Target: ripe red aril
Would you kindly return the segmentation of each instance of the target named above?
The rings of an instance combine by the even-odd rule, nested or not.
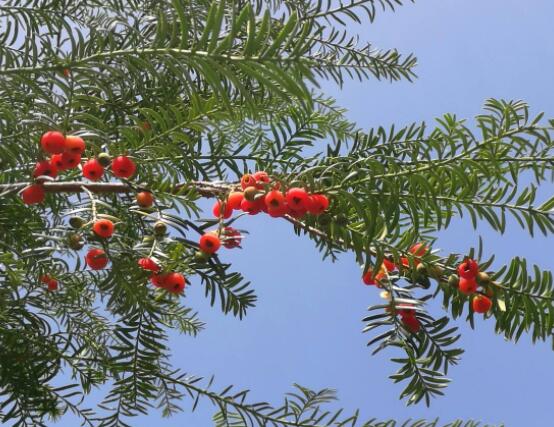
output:
[[[137,204],[141,207],[145,208],[150,207],[152,206],[154,202],[154,198],[151,192],[147,191],[142,191],[137,194],[136,197]]]
[[[164,283],[164,287],[170,292],[176,294],[182,293],[184,290],[186,281],[184,276],[182,274],[173,272],[168,274],[165,278]]]
[[[160,266],[151,258],[142,258],[138,260],[138,265],[144,270],[155,272],[159,272],[160,270]]]
[[[221,242],[218,236],[213,232],[209,232],[204,234],[200,237],[199,246],[201,251],[208,254],[212,254],[216,252],[221,246]]]
[[[112,236],[114,232],[115,227],[112,221],[111,221],[107,219],[101,219],[96,221],[93,225],[93,230],[95,234],[102,238],[108,238]]]
[[[65,136],[61,132],[55,131],[49,131],[41,136],[40,143],[43,150],[48,153],[53,154],[63,153],[65,150]]]
[[[474,277],[472,278],[460,277],[459,284],[458,283],[459,290],[463,293],[467,295],[470,295],[476,292],[478,286],[476,281]]]
[[[245,193],[236,191],[230,193],[227,199],[227,203],[231,209],[236,210],[240,209],[241,203],[244,198],[244,194]]]
[[[61,153],[62,170],[66,170],[75,168],[76,167],[80,164],[81,158],[81,157],[80,153],[68,152],[64,152],[62,155]]]
[[[90,159],[83,164],[82,170],[83,176],[91,180],[95,181],[99,180],[102,176],[104,172],[104,168],[97,159]]]
[[[488,312],[491,308],[492,307],[492,303],[491,299],[484,295],[478,294],[479,295],[475,295],[472,301],[472,307],[474,312],[479,313],[484,313]]]
[[[85,257],[86,264],[93,270],[99,270],[104,268],[108,263],[108,258],[104,250],[96,248],[93,248],[88,251]]]
[[[212,210],[213,215],[218,218],[222,217],[226,219],[230,218],[233,212],[233,210],[229,204],[225,202],[224,204],[221,200],[217,200],[214,204]]]
[[[129,157],[125,156],[118,156],[112,160],[111,167],[112,172],[114,176],[121,178],[128,178],[132,177],[135,173],[136,169],[136,165]]]
[[[77,154],[81,155],[85,150],[86,146],[84,141],[81,137],[74,135],[68,135],[65,139],[65,149],[67,153]]]
[[[476,261],[472,259],[467,259],[459,265],[457,270],[460,277],[469,279],[470,278],[475,278],[477,275],[479,271],[479,267]]]
[[[34,184],[27,187],[21,192],[21,196],[24,203],[28,205],[34,204],[38,204],[43,202],[45,198],[45,192],[43,186],[39,184]]]
[[[33,177],[44,176],[48,176],[53,178],[57,177],[58,169],[55,164],[47,160],[42,160],[44,161],[37,162],[34,169],[33,173]]]
[[[286,196],[286,200],[288,205],[290,209],[297,212],[304,211],[306,213],[308,207],[309,201],[309,196],[305,189],[296,187],[293,187],[287,191]]]

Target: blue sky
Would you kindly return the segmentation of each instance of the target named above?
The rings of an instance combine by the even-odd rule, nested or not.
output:
[[[515,345],[494,334],[492,322],[478,321],[474,332],[461,320],[457,322],[463,333],[461,344],[466,350],[460,365],[448,373],[453,380],[444,397],[434,401],[431,407],[407,407],[398,398],[401,387],[392,384],[388,377],[396,368],[387,360],[394,352],[372,357],[365,344],[369,337],[361,333],[363,317],[368,306],[380,301],[374,288],[364,287],[360,281],[360,271],[352,256],[345,256],[337,263],[324,262],[310,240],[295,237],[288,223],[260,216],[241,220],[240,227],[251,231],[240,251],[226,251],[222,256],[254,283],[259,299],[258,304],[243,321],[224,316],[215,308],[210,308],[197,281],[187,292],[187,304],[198,309],[208,328],[198,337],[174,336],[172,342],[174,363],[185,371],[202,376],[214,375],[221,388],[229,384],[252,389],[252,400],[266,400],[277,403],[294,382],[313,388],[330,387],[338,390],[342,406],[351,411],[360,408],[364,418],[390,418],[441,417],[445,422],[457,418],[481,420],[492,424],[502,422],[511,427],[537,427],[551,424],[551,384],[554,380],[554,356],[548,344],[532,345],[527,336]],[[436,116],[448,112],[469,118],[480,113],[485,98],[525,99],[535,112],[546,111],[548,117],[554,117],[554,101],[551,88],[554,59],[552,20],[554,3],[544,0],[525,2],[518,0],[427,0],[380,15],[375,23],[356,26],[363,38],[382,48],[396,47],[402,52],[414,52],[419,58],[418,79],[413,83],[349,82],[340,90],[332,84],[323,85],[362,127],[400,125],[422,120],[431,121]],[[459,253],[478,243],[478,233],[484,237],[487,255],[495,254],[499,262],[520,254],[550,270],[554,267],[551,240],[539,237],[532,239],[515,226],[503,236],[494,235],[486,224],[475,232],[465,223],[458,222],[441,237],[436,246]],[[213,410],[208,404],[201,405],[197,413],[190,414],[190,401],[184,401],[185,413],[163,421],[157,413],[129,422],[134,426],[209,426]],[[75,421],[67,418],[55,425],[74,427]]]

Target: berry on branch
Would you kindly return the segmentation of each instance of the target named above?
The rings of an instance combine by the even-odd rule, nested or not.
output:
[[[65,136],[61,132],[55,131],[49,131],[41,136],[40,142],[42,149],[46,152],[52,154],[57,154],[65,152]]]
[[[473,278],[474,280],[480,270],[476,261],[472,259],[467,259],[459,265],[457,270],[460,277],[463,278],[470,279]]]
[[[147,191],[141,191],[143,192],[139,192],[136,196],[136,200],[138,205],[143,208],[147,208],[152,206],[154,202],[154,198],[151,192]]]
[[[136,169],[136,165],[129,157],[125,156],[119,156],[112,160],[111,167],[113,175],[120,178],[128,178],[132,177],[135,173]]]
[[[231,217],[233,212],[233,210],[229,204],[228,203],[224,203],[219,200],[217,200],[214,204],[212,210],[213,215],[218,218],[222,218],[227,219]]]
[[[474,312],[483,314],[484,313],[488,312],[491,308],[492,307],[492,303],[491,299],[484,295],[478,294],[479,295],[475,295],[472,301],[472,307]]]
[[[221,244],[220,238],[213,232],[209,232],[204,234],[200,237],[199,244],[200,250],[208,254],[212,254],[216,252],[220,248]]]
[[[90,159],[84,163],[82,169],[83,176],[93,181],[99,180],[102,176],[104,172],[104,168],[97,159]]]
[[[86,263],[91,269],[95,270],[99,270],[105,268],[108,263],[108,258],[103,249],[93,248],[88,251],[85,258]]]
[[[466,295],[470,295],[476,292],[477,288],[477,283],[474,277],[468,278],[464,277],[460,277],[459,283],[458,285],[459,289],[462,293]]]
[[[53,162],[46,160],[42,160],[44,161],[37,162],[34,169],[33,173],[33,177],[36,178],[40,176],[48,176],[53,178],[57,177],[58,169]]]
[[[21,192],[21,196],[24,203],[28,205],[34,204],[38,204],[43,202],[45,198],[45,192],[43,186],[39,184],[34,184],[27,187]]]
[[[96,235],[102,238],[108,238],[112,236],[114,232],[115,227],[112,221],[111,221],[107,219],[101,219],[96,221],[93,225],[93,230]]]
[[[69,153],[81,155],[85,150],[86,146],[84,141],[81,137],[74,135],[68,135],[65,139],[65,150]]]
[[[235,210],[239,210],[241,207],[242,200],[244,199],[244,193],[242,192],[231,192],[228,197],[227,200],[227,204],[231,209]]]

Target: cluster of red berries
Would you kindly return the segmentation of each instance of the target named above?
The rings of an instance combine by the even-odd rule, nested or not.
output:
[[[477,262],[472,259],[467,259],[458,266],[457,271],[459,276],[458,287],[461,292],[466,295],[473,295],[472,302],[473,311],[477,313],[487,313],[492,307],[492,300],[487,296],[477,292],[478,285],[478,281],[482,283],[486,283],[490,280],[486,273],[481,273]]]
[[[47,285],[47,289],[50,291],[56,291],[58,288],[58,281],[54,278],[50,276],[45,274],[40,277],[40,281],[45,284]]]
[[[33,173],[34,178],[45,176],[55,179],[59,172],[76,168],[81,164],[81,157],[87,146],[81,137],[74,135],[65,135],[58,131],[48,131],[41,136],[40,143],[43,151],[51,155],[49,159],[41,160],[36,163]],[[129,178],[135,174],[136,164],[128,156],[119,156],[111,160],[107,153],[102,153],[98,157],[87,160],[82,166],[82,174],[88,179],[96,181],[103,176],[105,166],[111,165],[111,170],[114,176],[121,178]],[[22,192],[21,196],[25,204],[32,204],[43,203],[45,196],[44,186],[39,182],[26,187]]]
[[[375,274],[372,269],[368,269],[362,277],[362,280],[365,285],[374,285],[380,287],[379,282],[386,279],[388,273],[400,268],[386,257]],[[430,249],[422,243],[418,243],[410,246],[409,252],[414,255],[414,262],[415,266],[419,266],[421,264],[420,257],[424,256]],[[401,262],[402,266],[408,268],[410,265],[409,261],[407,257],[402,257]]]
[[[154,286],[156,287],[165,289],[171,293],[178,294],[182,293],[185,289],[186,281],[185,277],[181,273],[173,272],[167,272],[161,273],[161,267],[151,258],[142,258],[138,260],[138,264],[143,270],[152,272],[150,279]]]
[[[229,194],[226,199],[216,201],[212,210],[214,216],[221,219],[227,219],[231,217],[234,211],[242,211],[254,216],[262,211],[273,217],[281,217],[285,215],[289,215],[297,219],[303,218],[306,214],[319,215],[323,214],[329,207],[329,200],[326,195],[309,193],[306,189],[298,187],[289,188],[286,192],[280,191],[280,183],[272,183],[268,174],[264,171],[259,171],[252,174],[243,175],[240,182],[243,191],[234,191]],[[200,249],[203,253],[214,254],[222,245],[227,248],[232,248],[240,246],[240,241],[242,237],[239,232],[231,227],[225,227],[218,231],[211,231],[201,236],[199,243]]]

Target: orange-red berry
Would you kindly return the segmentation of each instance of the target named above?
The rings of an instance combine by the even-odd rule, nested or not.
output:
[[[59,171],[63,170],[63,167],[62,154],[53,154],[50,158],[50,163],[54,165]]]
[[[309,202],[309,196],[305,189],[296,187],[293,187],[287,191],[286,196],[286,200],[288,205],[291,210],[298,212],[304,211],[304,213],[307,211]]]
[[[475,277],[468,278],[464,277],[460,277],[459,284],[458,283],[459,290],[463,293],[467,295],[470,295],[476,292],[478,286]]]
[[[242,189],[246,189],[248,187],[252,186],[256,186],[256,178],[251,174],[244,174],[241,179],[241,185]]]
[[[52,279],[49,280],[47,284],[47,289],[50,291],[56,291],[58,288],[58,282],[57,280],[52,278]]]
[[[154,272],[159,272],[160,270],[160,266],[151,258],[142,258],[138,260],[138,265],[144,270],[146,270]]]
[[[266,194],[264,202],[266,207],[269,214],[274,217],[278,217],[288,213],[288,207],[285,195],[281,192],[277,190],[273,190]]]
[[[65,150],[70,153],[77,154],[81,155],[85,150],[86,146],[84,141],[81,137],[74,135],[68,135],[65,139]]]
[[[135,173],[136,169],[135,163],[129,157],[125,156],[118,156],[112,160],[111,167],[113,175],[120,178],[128,178],[132,177]]]
[[[24,203],[29,205],[32,204],[38,204],[43,202],[45,198],[45,192],[43,186],[39,184],[34,184],[27,187],[21,192],[21,196]]]
[[[217,200],[214,204],[212,210],[213,215],[218,218],[222,217],[226,219],[230,218],[233,212],[233,210],[229,204],[227,203],[223,203],[219,200]]]
[[[421,243],[416,243],[410,247],[409,252],[416,256],[424,256],[429,250],[429,249],[425,244]]]
[[[99,180],[102,176],[104,172],[104,168],[97,159],[90,159],[83,164],[82,170],[83,176],[91,180],[95,181]]]
[[[114,232],[115,227],[112,221],[111,221],[107,219],[101,219],[99,220],[98,220],[94,223],[92,228],[95,234],[103,238],[108,238],[112,236]]]
[[[60,169],[65,170],[72,169],[76,167],[80,164],[81,160],[81,156],[80,153],[70,152],[64,152],[61,156],[62,168]]]
[[[474,278],[476,277],[479,271],[479,267],[476,261],[472,259],[467,259],[459,265],[457,270],[460,277],[463,278],[468,278],[466,279]]]
[[[258,202],[245,199],[241,202],[241,210],[251,215],[255,215],[259,213],[261,210],[261,208]]]
[[[104,268],[108,263],[108,258],[105,252],[101,249],[93,248],[88,251],[85,257],[86,264],[93,270],[99,270]]]
[[[151,192],[147,191],[142,191],[137,194],[136,197],[137,204],[141,207],[145,208],[150,207],[152,206],[154,202],[154,198]]]
[[[240,209],[241,207],[241,203],[244,198],[244,194],[245,193],[236,191],[237,192],[231,192],[228,197],[227,200],[227,204],[231,209],[236,210]]]
[[[252,175],[256,182],[256,187],[259,189],[264,189],[264,184],[269,184],[270,180],[270,178],[268,174],[264,171],[259,171],[257,172],[256,172]]]
[[[175,273],[169,273],[165,278],[164,283],[164,287],[170,292],[176,294],[182,293],[184,290],[186,281],[184,276],[182,274],[173,272]]]
[[[33,173],[33,177],[44,176],[49,176],[53,178],[57,177],[58,169],[55,164],[47,160],[42,160],[44,161],[37,162],[34,169]]]
[[[216,252],[220,248],[221,244],[220,238],[213,232],[209,232],[204,234],[200,237],[199,246],[201,251],[208,254],[212,254]]]
[[[65,136],[61,132],[55,131],[49,131],[41,136],[40,143],[43,150],[48,153],[53,154],[63,153],[65,149]]]
[[[150,278],[150,279],[154,286],[160,288],[164,288],[165,286],[165,281],[168,275],[168,273],[163,273],[161,274],[153,274]]]
[[[479,294],[475,296],[474,297],[472,301],[472,307],[474,312],[479,313],[484,313],[488,312],[491,308],[492,307],[492,303],[491,299],[484,295]]]
[[[48,283],[51,279],[51,277],[49,275],[45,274],[40,277],[40,281],[45,284],[49,284]]]
[[[373,273],[372,269],[370,269],[362,276],[362,280],[365,285],[377,285],[377,283],[373,275]]]
[[[308,212],[313,215],[320,215],[324,213],[328,209],[329,205],[329,200],[325,195],[321,194],[314,194],[309,196],[308,205]]]
[[[389,272],[393,271],[397,268],[395,264],[393,262],[386,258],[383,259],[383,264],[387,271],[389,271]]]

